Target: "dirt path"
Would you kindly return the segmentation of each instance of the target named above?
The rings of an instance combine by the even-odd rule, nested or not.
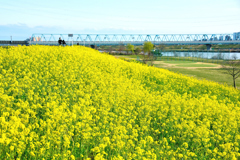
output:
[[[213,64],[218,66],[214,67],[182,67],[180,68],[192,69],[205,68],[222,68],[222,66],[221,65]],[[198,62],[195,64],[210,64],[208,63]]]
[[[163,61],[153,61],[153,64],[162,64],[167,67],[175,67],[175,64],[164,63]]]

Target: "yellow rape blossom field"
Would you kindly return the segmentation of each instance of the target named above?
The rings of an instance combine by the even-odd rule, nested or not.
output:
[[[134,62],[127,62],[89,48],[77,46],[72,47],[46,46],[20,46],[0,49],[0,159],[107,159],[111,160],[124,159],[144,159],[240,159],[239,145],[240,141],[240,95],[239,90],[213,82],[202,80],[202,81],[166,70],[148,66]]]

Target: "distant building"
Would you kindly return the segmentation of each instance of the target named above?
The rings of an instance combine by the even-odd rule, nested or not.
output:
[[[236,32],[234,33],[233,34],[233,40],[240,40],[240,32]]]

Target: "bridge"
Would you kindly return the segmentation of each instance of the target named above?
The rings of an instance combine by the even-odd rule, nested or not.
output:
[[[146,42],[149,41],[156,45],[206,45],[209,50],[213,44],[240,44],[240,37],[235,35],[232,33],[230,34],[32,34],[32,37],[26,41],[24,41],[24,44],[29,45],[58,45],[59,38],[65,41],[67,45],[96,45],[98,46],[103,45],[117,45],[121,44],[125,45],[129,43],[136,45],[142,45]],[[6,44],[9,41],[5,41]],[[12,44],[15,42],[11,42]]]
[[[162,45],[160,44],[169,45],[206,45],[210,48],[212,44],[240,44],[240,39],[238,36],[237,38],[232,34],[33,34],[31,39],[30,44],[51,45],[56,45],[59,38],[66,41],[67,44],[91,45],[117,45],[122,44],[126,45],[126,44],[130,43],[134,45],[143,45],[144,42],[149,41],[156,45]]]

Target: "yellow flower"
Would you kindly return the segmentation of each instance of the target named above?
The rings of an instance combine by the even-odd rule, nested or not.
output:
[[[31,151],[30,154],[31,156],[35,157],[35,155],[33,151]]]
[[[10,146],[10,150],[13,151],[14,150],[14,146]]]
[[[188,148],[188,143],[184,142],[183,145],[184,148]]]
[[[240,133],[238,127],[240,123],[240,91],[228,86],[204,80],[194,78],[134,62],[128,62],[86,47],[78,46],[71,47],[45,46],[20,46],[6,48],[0,47],[0,120],[1,132],[0,139],[1,149],[11,152],[1,155],[2,160],[17,156],[22,157],[22,153],[30,152],[26,159],[46,157],[54,159],[74,159],[78,157],[82,159],[106,159],[195,159],[222,159],[236,159],[240,157],[239,148]]]
[[[73,160],[75,160],[75,156],[73,155],[72,155],[69,157]]]

